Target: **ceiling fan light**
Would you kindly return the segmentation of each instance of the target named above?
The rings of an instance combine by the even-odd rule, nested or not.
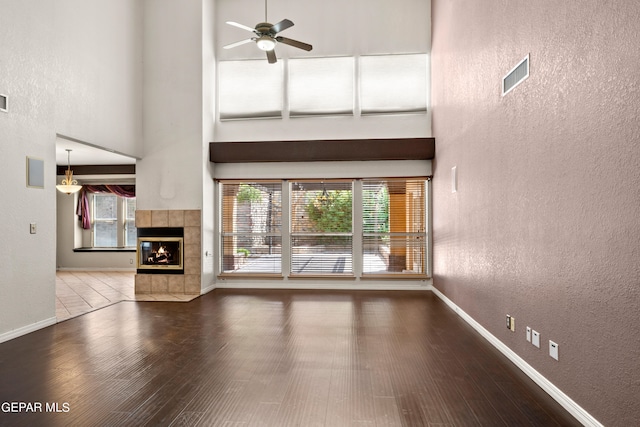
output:
[[[264,51],[269,51],[274,49],[276,44],[275,40],[271,37],[267,35],[264,35],[259,38],[256,41],[258,48]]]

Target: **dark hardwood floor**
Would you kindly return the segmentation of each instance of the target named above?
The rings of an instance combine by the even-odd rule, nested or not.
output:
[[[247,291],[217,290],[188,303],[142,302],[124,301],[7,342],[0,345],[0,426],[137,426],[141,425],[264,426],[533,426],[580,425],[572,417],[430,292],[308,291]],[[11,402],[28,402],[36,412],[10,413]]]

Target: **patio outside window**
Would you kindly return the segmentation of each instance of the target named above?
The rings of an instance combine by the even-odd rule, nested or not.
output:
[[[353,190],[351,181],[300,181],[291,183],[291,275],[299,274],[318,275],[353,274],[353,208]]]
[[[363,180],[363,274],[425,274],[426,234],[426,181],[422,179],[392,179],[388,180]]]
[[[220,181],[220,275],[243,275],[309,278],[372,278],[385,276],[400,277],[427,277],[427,180],[423,178],[349,179],[270,181]]]
[[[221,184],[222,194],[222,269],[222,273],[275,274],[281,274],[282,234],[282,190],[281,181],[275,182],[232,182]]]

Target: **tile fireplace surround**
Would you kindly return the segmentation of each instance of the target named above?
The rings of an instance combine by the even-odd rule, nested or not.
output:
[[[137,228],[184,227],[184,274],[135,274],[135,294],[172,294],[199,295],[201,291],[201,210],[136,210],[135,223]]]

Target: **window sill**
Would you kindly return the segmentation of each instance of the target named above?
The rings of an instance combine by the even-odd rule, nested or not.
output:
[[[217,276],[217,278],[222,279],[262,279],[281,280],[285,278],[279,273],[274,274],[264,273],[222,273]]]
[[[76,252],[136,252],[136,248],[98,248],[86,247],[83,247],[79,248],[74,248],[73,251]]]
[[[360,278],[362,280],[387,280],[391,279],[396,280],[396,279],[403,280],[401,279],[416,280],[416,279],[423,280],[427,280],[431,277],[425,274],[405,273],[396,273],[368,274],[364,273]]]
[[[328,280],[356,280],[355,276],[351,274],[344,274],[335,273],[331,274],[324,274],[326,275],[318,274],[290,274],[289,279],[299,280],[298,279],[311,279],[318,280],[316,279]]]

